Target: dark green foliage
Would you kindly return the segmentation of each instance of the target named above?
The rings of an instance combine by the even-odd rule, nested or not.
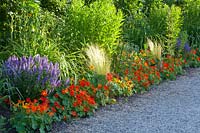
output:
[[[6,118],[2,116],[0,116],[0,132],[4,133],[5,131],[6,133],[6,129],[5,126],[7,122],[6,123]]]
[[[40,6],[45,9],[46,9],[50,12],[53,12],[57,15],[62,15],[60,14],[64,15],[64,11],[67,4],[68,4],[68,0],[40,0]]]

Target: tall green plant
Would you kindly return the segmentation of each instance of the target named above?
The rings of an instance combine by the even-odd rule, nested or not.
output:
[[[177,38],[178,38],[181,31],[182,25],[182,15],[181,8],[177,7],[174,5],[172,5],[168,13],[166,20],[167,28],[166,32],[167,42],[166,49],[167,47],[167,52],[172,55],[174,55],[175,45],[176,47]]]
[[[142,48],[144,43],[146,33],[148,29],[146,18],[146,16],[143,11],[143,4],[139,1],[141,0],[137,0],[131,1],[133,0],[115,0],[115,4],[117,8],[121,9],[125,15],[125,18],[123,26],[123,30],[122,35],[123,33],[123,38],[124,42],[128,43],[129,47],[136,48],[134,49]]]

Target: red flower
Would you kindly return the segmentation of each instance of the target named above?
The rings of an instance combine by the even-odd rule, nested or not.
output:
[[[90,110],[88,106],[87,108],[86,105],[83,110],[84,112],[88,112]]]
[[[67,119],[66,115],[65,117],[64,115],[63,120],[66,121]]]
[[[75,91],[78,92],[80,88],[80,86],[75,86]]]
[[[191,53],[195,55],[197,52],[194,48],[192,51],[191,49]]]
[[[39,109],[40,113],[46,112],[47,111],[49,107],[48,104],[43,104],[39,105],[38,111]]]
[[[95,105],[96,103],[94,99],[95,98],[90,98],[92,97],[88,98],[88,103],[92,105]]]
[[[54,97],[57,98],[60,96],[56,93],[55,95],[54,93]]]
[[[68,88],[71,90],[73,90],[75,87],[75,85],[73,84]]]
[[[49,103],[48,99],[45,97],[41,97],[40,100],[44,103]]]
[[[73,96],[74,96],[74,90],[70,90],[70,95]]]
[[[31,102],[31,99],[30,98],[26,98],[26,102],[29,103]]]
[[[87,96],[87,92],[82,90],[79,91],[81,92],[79,92],[81,97],[85,96],[86,94]]]
[[[150,83],[151,82],[147,81],[143,83],[143,86],[146,88],[148,88],[150,84]]]
[[[164,69],[168,69],[169,65],[168,63],[163,62],[163,65]]]
[[[8,98],[3,101],[7,104],[10,104],[10,102],[9,98]]]
[[[77,113],[74,111],[72,111],[71,114],[73,117],[77,117]]]
[[[169,72],[173,72],[174,70],[174,68],[172,66],[169,70],[171,71]]]
[[[148,74],[144,74],[144,79],[147,80],[148,80],[149,77]]]
[[[31,105],[30,107],[32,112],[36,112],[38,108],[36,107],[38,106]]]
[[[139,82],[141,81],[141,77],[139,76],[137,76],[138,83]]]
[[[127,68],[124,73],[126,74],[124,75],[128,75],[129,71]]]
[[[35,99],[34,98],[33,103],[37,103],[38,101],[39,100]]]
[[[58,102],[54,102],[54,106],[59,109],[61,107],[59,103]]]
[[[102,88],[102,84],[98,84],[98,87],[96,88],[101,89]]]
[[[46,97],[48,94],[47,95],[47,90],[43,90],[41,93],[42,96]]]
[[[200,61],[200,57],[198,57],[197,60]]]
[[[80,80],[79,83],[81,87],[90,86],[90,82],[87,81],[83,79],[84,80]]]
[[[112,81],[113,77],[114,76],[110,73],[108,73],[106,74],[106,78],[108,81]]]
[[[54,107],[53,107],[51,108],[52,112],[54,112],[55,114],[56,110]]]
[[[77,107],[78,105],[77,101],[76,103],[75,101],[73,104],[73,107]]]
[[[159,79],[160,79],[160,72],[157,71],[156,74]]]
[[[104,88],[104,90],[109,90],[109,87],[105,85]]]

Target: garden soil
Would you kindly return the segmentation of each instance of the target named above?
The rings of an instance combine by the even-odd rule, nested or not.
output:
[[[70,122],[61,122],[53,124],[53,129],[51,133],[200,133],[200,68],[191,69],[185,71],[187,72],[181,76],[177,77],[177,79],[173,81],[165,81],[158,85],[151,87],[150,91],[144,93],[139,95],[134,95],[128,98],[119,98],[117,103],[112,105],[108,105],[97,110],[93,116],[86,118],[76,119]]]

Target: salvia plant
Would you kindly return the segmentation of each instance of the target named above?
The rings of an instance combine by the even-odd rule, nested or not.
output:
[[[24,97],[31,97],[31,98],[39,96],[40,92],[44,89],[47,89],[50,93],[54,89],[59,86],[60,82],[59,78],[60,72],[58,63],[53,64],[52,62],[49,62],[47,57],[40,57],[40,55],[36,55],[35,57],[30,56],[28,57],[23,57],[19,58],[15,56],[12,56],[6,61],[2,64],[2,77],[8,79],[12,86],[17,87],[18,93],[14,92],[11,93],[15,96],[13,97],[19,97],[20,95]]]

